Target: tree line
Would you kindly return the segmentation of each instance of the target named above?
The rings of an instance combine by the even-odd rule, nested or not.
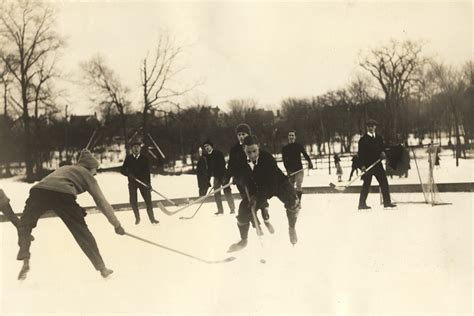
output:
[[[100,131],[92,149],[102,151],[120,141],[127,149],[131,136],[141,136],[148,147],[154,148],[153,138],[166,155],[164,159],[155,152],[157,165],[162,165],[192,155],[206,138],[210,138],[224,153],[236,141],[234,129],[238,123],[245,122],[249,124],[267,150],[277,154],[285,142],[289,130],[296,130],[299,143],[317,146],[317,154],[330,153],[330,144],[335,141],[340,142],[342,152],[350,152],[352,138],[365,130],[365,122],[369,117],[378,120],[385,139],[391,143],[404,143],[410,133],[421,139],[425,134],[435,141],[445,132],[456,146],[457,160],[460,156],[462,143],[468,144],[472,138],[474,125],[474,74],[472,60],[458,66],[448,65],[425,54],[423,42],[389,40],[361,52],[356,69],[360,70],[358,76],[341,88],[307,98],[289,97],[267,110],[255,99],[235,99],[217,107],[202,100],[183,107],[179,100],[199,86],[201,82],[177,83],[185,67],[180,62],[184,49],[167,33],[161,33],[151,53],[144,54],[139,69],[141,102],[132,105],[130,95],[131,89],[126,86],[104,56],[97,55],[81,62],[81,87],[95,106],[98,115],[84,116],[71,115],[63,97],[67,92],[58,88],[58,82],[66,79],[57,65],[66,42],[56,31],[56,12],[53,4],[21,0],[17,1],[5,1],[0,4],[0,78],[3,112],[0,121],[0,163],[8,167],[11,161],[25,163],[27,181],[33,181],[43,174],[44,162],[50,161],[55,151],[65,160],[86,145],[94,130]]]

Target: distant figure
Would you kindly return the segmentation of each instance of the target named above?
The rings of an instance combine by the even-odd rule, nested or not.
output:
[[[206,140],[203,144],[203,146],[207,153],[207,157],[209,176],[213,178],[213,189],[216,190],[222,187],[227,179],[225,179],[226,173],[226,164],[224,156],[222,152],[218,150],[214,149],[214,144],[210,140]],[[235,206],[230,186],[223,190],[226,199],[230,209],[230,214],[235,214]],[[220,190],[214,194],[215,201],[217,205],[218,210],[214,215],[223,215],[223,207],[221,195]]]
[[[23,267],[18,278],[24,279],[29,269],[31,233],[36,226],[40,216],[49,210],[53,210],[69,229],[77,243],[92,263],[95,269],[99,271],[104,278],[114,272],[107,268],[101,256],[96,242],[84,219],[86,211],[76,203],[76,196],[87,191],[93,198],[99,210],[105,215],[117,234],[124,236],[125,232],[116,216],[112,207],[106,199],[94,175],[96,174],[99,163],[92,155],[89,150],[83,149],[76,165],[60,167],[32,187],[25,205],[18,227],[18,241],[20,248],[16,260],[24,260]]]
[[[208,169],[207,159],[203,153],[202,147],[198,147],[198,159],[196,168],[196,172],[198,184],[199,192],[199,196],[205,196],[209,187],[211,186],[210,182],[210,178],[209,174]]]
[[[340,182],[342,181],[341,176],[342,178],[343,171],[340,163],[341,161],[340,156],[339,158],[338,154],[334,154],[334,160],[336,169],[336,173],[338,177],[338,182]]]
[[[351,161],[352,161],[350,177],[349,176],[349,180],[350,182],[354,172],[356,172],[357,177],[358,175],[358,170],[360,166],[359,163],[359,159],[357,153],[352,157]]]
[[[301,202],[303,192],[302,185],[304,177],[303,167],[301,161],[301,153],[308,162],[308,169],[312,169],[313,165],[309,156],[306,151],[302,145],[296,142],[296,131],[292,130],[288,134],[288,144],[282,148],[282,157],[284,165],[289,176],[289,180],[291,184],[295,187],[296,185],[296,190],[298,198]]]
[[[410,161],[410,153],[406,145],[404,145],[403,148],[404,149],[403,151],[401,160],[400,165],[401,163],[402,174],[400,174],[400,179],[403,175],[403,177],[408,178],[409,172],[410,168],[411,170]]]
[[[150,191],[151,179],[148,158],[140,153],[143,142],[137,138],[131,143],[131,154],[127,155],[121,168],[120,172],[129,178],[128,179],[129,201],[135,217],[135,223],[137,226],[140,222],[140,216],[137,198],[137,190],[139,190],[146,204],[148,217],[152,224],[156,224],[160,222],[154,218],[154,214],[151,197],[151,189]],[[147,185],[147,187],[135,180],[136,178]]]
[[[441,159],[439,155],[439,154],[441,150],[439,147],[438,147],[435,152],[435,165],[438,169],[440,165],[440,161]]]

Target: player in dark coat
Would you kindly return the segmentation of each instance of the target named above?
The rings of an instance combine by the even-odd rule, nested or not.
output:
[[[222,152],[218,150],[214,149],[214,144],[210,140],[206,140],[203,144],[203,146],[207,153],[207,157],[209,176],[213,178],[213,189],[216,190],[220,188],[225,184],[226,168],[226,164],[224,156]],[[225,197],[229,206],[231,214],[235,213],[235,206],[230,186],[224,189],[223,189]],[[220,191],[216,193],[215,192],[214,196],[218,209],[215,215],[223,214],[223,207],[221,195]]]
[[[251,134],[250,126],[244,123],[242,123],[237,125],[235,131],[238,142],[230,149],[228,165],[226,178],[223,182],[228,183],[232,177],[234,183],[237,187],[241,197],[241,202],[238,208],[244,207],[248,201],[248,200],[243,183],[243,179],[247,171],[248,166],[247,163],[247,157],[243,148],[243,142],[245,138]],[[270,233],[274,233],[274,226],[269,222],[268,201],[260,205],[263,221]]]
[[[297,236],[295,226],[300,207],[296,192],[294,188],[290,183],[288,179],[278,167],[276,161],[272,155],[265,151],[260,151],[258,140],[255,136],[251,135],[246,137],[244,141],[244,150],[248,159],[247,167],[245,175],[242,179],[245,190],[248,191],[249,197],[248,201],[239,209],[239,213],[237,217],[241,240],[230,247],[229,252],[240,250],[246,246],[248,236],[249,224],[252,219],[252,209],[256,210],[260,205],[275,195],[284,203],[286,210],[289,226],[289,234],[291,244],[297,244]]]
[[[379,159],[384,159],[386,155],[384,151],[385,146],[382,137],[375,133],[377,123],[375,120],[369,119],[366,124],[367,128],[367,133],[362,136],[359,141],[358,154],[360,164],[362,172],[365,172],[367,168]],[[359,209],[368,209],[372,208],[365,203],[368,195],[372,179],[372,176],[375,176],[380,186],[382,192],[384,207],[392,208],[397,206],[391,202],[387,178],[383,167],[380,160],[375,166],[362,176],[363,184],[359,200]]]
[[[196,172],[198,184],[199,192],[199,196],[205,196],[209,187],[211,186],[210,184],[210,180],[207,163],[207,159],[204,154],[203,156],[203,151],[201,147],[199,147],[198,150],[198,159],[196,167]]]
[[[131,143],[132,147],[132,153],[126,156],[125,160],[121,168],[120,172],[128,178],[129,200],[135,216],[135,224],[140,224],[140,217],[137,198],[137,190],[139,190],[146,204],[148,217],[152,224],[156,224],[160,222],[155,219],[151,198],[151,194],[150,185],[151,185],[150,172],[148,158],[140,153],[141,149],[142,141],[137,139]],[[133,179],[135,178],[149,186],[148,188]]]
[[[296,132],[292,129],[288,134],[288,141],[289,143],[282,148],[282,154],[283,162],[288,174],[289,175],[298,171],[301,171],[289,177],[290,183],[294,186],[296,186],[296,189],[299,200],[301,201],[303,191],[302,186],[304,176],[303,167],[301,161],[301,153],[308,162],[308,168],[312,170],[313,165],[309,156],[306,151],[302,145],[296,142]]]

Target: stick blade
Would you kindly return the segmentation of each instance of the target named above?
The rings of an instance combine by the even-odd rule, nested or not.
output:
[[[338,186],[331,182],[329,185],[331,188],[335,190],[340,192],[344,191],[347,187],[348,186]]]
[[[173,213],[166,209],[162,203],[158,201],[157,204],[158,208],[165,214],[169,216],[172,215],[173,215]]]

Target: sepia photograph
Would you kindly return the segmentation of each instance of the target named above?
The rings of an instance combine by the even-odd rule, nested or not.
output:
[[[450,315],[474,315],[474,215],[474,105],[473,2],[469,0],[448,1],[426,0],[309,0],[305,1],[235,0],[207,1],[141,0],[0,0],[0,315],[290,315]]]

